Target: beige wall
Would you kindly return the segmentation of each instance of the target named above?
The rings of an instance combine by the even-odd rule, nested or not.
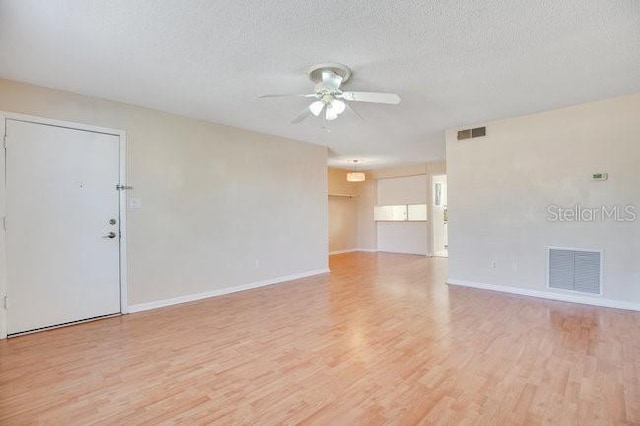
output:
[[[422,175],[426,174],[427,164],[425,163],[418,163],[412,164],[375,170],[371,172],[373,179],[379,179],[411,176],[418,175]]]
[[[360,193],[360,189],[364,182],[348,182],[345,175],[350,171],[341,169],[328,168],[328,191],[329,195],[328,199],[329,213],[329,252],[331,253],[354,250],[358,248],[358,200]],[[353,195],[353,197],[346,197],[343,195]]]
[[[328,180],[328,194],[353,195],[358,195],[361,187],[364,182],[351,182],[347,181],[346,177],[350,170],[339,169],[335,168],[328,168],[327,178]],[[365,176],[370,179],[368,171]]]
[[[465,284],[485,284],[532,291],[545,296],[553,292],[546,289],[546,247],[551,246],[593,249],[602,249],[604,267],[603,298],[594,298],[588,303],[634,304],[640,310],[640,222],[616,222],[612,220],[589,222],[549,222],[548,205],[571,207],[578,204],[586,207],[640,205],[640,94],[628,96],[525,116],[487,123],[487,137],[464,141],[456,141],[456,128],[447,132],[449,232],[449,280]],[[592,182],[591,175],[599,172],[609,173],[607,182]]]
[[[327,269],[327,193],[326,148],[146,109],[0,79],[0,110],[123,130],[127,131],[128,157],[128,184],[134,186],[127,196],[142,199],[142,209],[128,211],[128,264],[129,304],[134,305]]]
[[[374,219],[374,208],[377,198],[377,184],[371,173],[365,182],[362,183],[357,201],[358,217],[358,234],[357,238],[358,242],[358,248],[364,250],[373,251],[377,251],[377,228]]]

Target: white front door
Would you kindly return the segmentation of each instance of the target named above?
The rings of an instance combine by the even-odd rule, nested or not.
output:
[[[118,183],[119,179],[119,136],[16,120],[6,119],[6,241],[7,263],[7,323],[8,335],[120,312],[119,251],[120,228]]]

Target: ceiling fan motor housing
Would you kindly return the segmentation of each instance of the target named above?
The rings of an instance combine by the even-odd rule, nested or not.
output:
[[[308,73],[310,80],[317,84],[321,85],[323,81],[322,74],[325,71],[329,71],[341,77],[342,77],[342,83],[345,83],[350,78],[351,74],[350,68],[345,65],[337,63],[322,63],[313,66],[309,69]]]

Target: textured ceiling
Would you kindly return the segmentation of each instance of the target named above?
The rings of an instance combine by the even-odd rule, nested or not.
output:
[[[133,104],[328,146],[332,165],[344,164],[347,159],[362,158],[364,168],[444,158],[444,128],[497,119],[640,91],[640,0],[435,1],[343,0],[304,1],[298,0],[263,1],[221,0],[0,0],[0,73],[2,77]],[[403,99],[399,106],[352,103],[365,120],[346,115],[329,124],[314,118],[294,126],[290,122],[309,102],[300,98],[258,99],[264,93],[307,93],[313,88],[305,73],[312,64],[330,61],[349,65],[355,73],[344,89],[397,92]]]

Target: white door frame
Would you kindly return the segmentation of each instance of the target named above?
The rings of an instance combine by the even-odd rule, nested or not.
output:
[[[0,137],[4,136],[7,119],[78,130],[111,135],[119,137],[119,185],[126,186],[126,132],[122,130],[106,128],[22,114],[0,111]],[[126,211],[127,201],[126,190],[119,190],[120,237],[119,241],[120,257],[120,268],[119,272],[120,284],[120,312],[124,314],[128,313],[128,297],[126,251]],[[7,259],[5,231],[3,227],[3,222],[0,222],[0,339],[7,338],[7,310],[5,304],[8,287],[6,271]],[[4,218],[6,214],[6,180],[4,139],[0,151],[0,218]]]
[[[436,256],[436,240],[435,236],[436,232],[436,226],[437,226],[435,218],[436,209],[435,202],[435,179],[443,176],[445,177],[448,175],[445,173],[440,173],[438,174],[431,175],[429,192],[431,195],[429,202],[430,207],[431,229],[431,250],[432,256]]]

